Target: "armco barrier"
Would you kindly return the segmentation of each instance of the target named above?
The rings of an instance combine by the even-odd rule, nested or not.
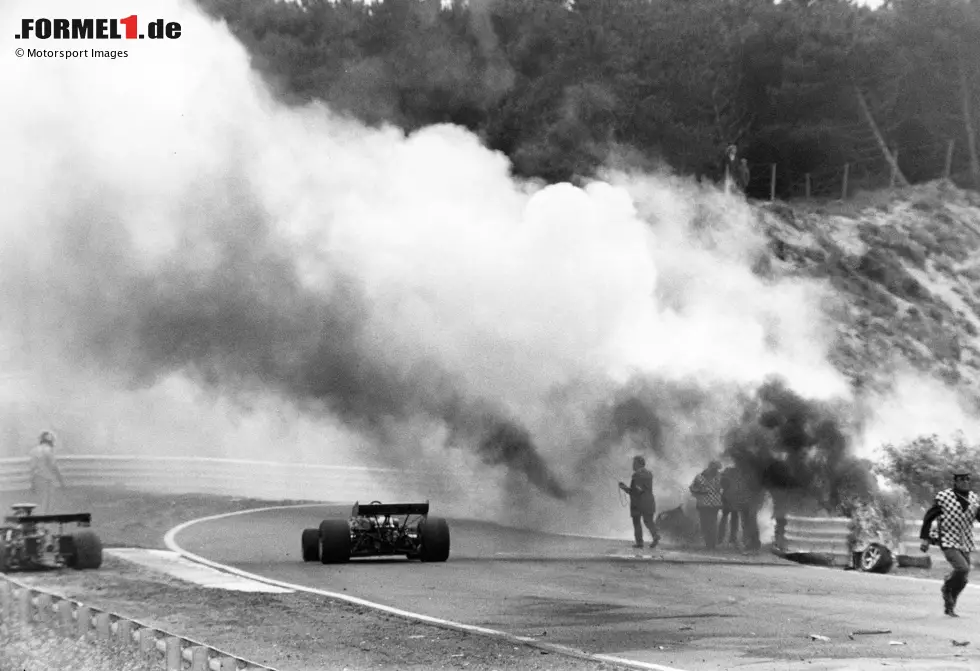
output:
[[[44,626],[74,640],[87,639],[105,643],[113,642],[132,649],[149,663],[148,668],[164,669],[168,671],[181,671],[189,666],[190,671],[277,671],[272,667],[256,663],[188,638],[172,634],[168,632],[110,612],[90,607],[47,591],[27,586],[0,573],[0,623],[7,625]]]
[[[785,541],[782,548],[785,554],[823,556],[836,563],[849,564],[852,549],[848,545],[848,518],[838,517],[817,518],[813,517],[800,517],[791,515],[786,518]],[[897,556],[901,564],[904,557],[921,557],[919,536],[922,524],[921,520],[907,519],[905,523],[905,533],[897,547],[890,547]],[[974,534],[980,532],[980,524],[974,524]],[[859,550],[864,548],[857,547],[852,550]]]
[[[438,502],[459,493],[454,490],[455,480],[450,473],[428,472],[388,468],[374,468],[197,457],[136,457],[124,455],[61,455],[58,465],[69,484],[77,486],[123,486],[148,491],[176,493],[200,493],[270,499],[337,500],[389,499],[403,497]],[[9,458],[0,460],[0,491],[20,491],[29,488],[28,458]]]

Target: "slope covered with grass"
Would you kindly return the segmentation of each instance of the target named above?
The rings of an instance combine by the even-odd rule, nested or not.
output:
[[[770,239],[768,258],[760,259],[759,272],[776,276],[805,276],[825,279],[833,289],[825,308],[838,329],[831,350],[832,363],[858,386],[883,389],[896,371],[909,368],[928,374],[969,392],[976,399],[980,394],[980,338],[980,194],[956,188],[945,182],[933,182],[895,191],[861,195],[848,202],[760,204],[760,219]]]

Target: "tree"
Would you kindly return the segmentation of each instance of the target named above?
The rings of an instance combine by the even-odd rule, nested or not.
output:
[[[875,466],[875,471],[892,482],[905,488],[909,493],[914,504],[925,507],[930,506],[936,493],[950,486],[953,470],[962,468],[975,473],[980,467],[980,446],[968,444],[960,433],[953,442],[943,442],[936,435],[922,436],[910,441],[896,445],[890,443],[883,446],[883,461]]]
[[[409,130],[441,121],[459,124],[480,135],[488,146],[511,157],[516,174],[553,182],[591,175],[619,147],[652,163],[667,163],[679,174],[717,175],[723,146],[737,140],[750,164],[778,163],[777,193],[788,196],[805,172],[831,174],[850,162],[850,184],[873,186],[900,172],[912,181],[936,178],[944,165],[947,142],[955,139],[954,174],[970,174],[980,187],[980,161],[977,157],[980,111],[980,23],[980,0],[892,0],[877,11],[848,0],[800,0],[778,3],[767,0],[491,0],[372,0],[196,0],[209,14],[225,20],[252,55],[253,62],[288,103],[318,100],[369,123],[389,122]],[[900,171],[882,158],[898,148]]]
[[[929,143],[938,146],[947,139],[956,138],[969,160],[969,169],[975,186],[980,188],[980,161],[977,154],[977,109],[980,92],[980,78],[976,64],[980,58],[980,3],[960,0],[895,0],[883,15],[884,31],[881,38],[889,57],[880,59],[879,91],[889,91],[887,116],[898,126],[915,122],[921,127],[919,144]]]

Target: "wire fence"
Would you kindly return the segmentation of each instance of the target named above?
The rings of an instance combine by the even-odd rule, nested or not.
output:
[[[748,162],[750,178],[746,191],[752,198],[772,200],[846,200],[853,197],[860,191],[903,186],[903,177],[911,184],[943,178],[968,187],[979,188],[970,175],[969,156],[962,142],[950,139],[942,143],[928,141],[889,147],[894,163],[886,158],[874,138],[863,137],[857,132],[847,160],[837,165],[831,164],[808,169],[800,169],[787,162]]]

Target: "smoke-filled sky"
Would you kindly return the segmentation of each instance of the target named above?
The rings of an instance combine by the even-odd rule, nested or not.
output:
[[[461,127],[435,126],[407,136],[397,128],[368,129],[321,106],[288,109],[275,101],[249,67],[248,55],[227,30],[178,0],[85,2],[85,16],[161,18],[182,23],[177,41],[13,41],[22,17],[77,17],[77,2],[5,0],[0,9],[5,52],[0,70],[0,278],[6,436],[22,443],[50,425],[76,441],[67,451],[204,454],[342,463],[440,465],[524,502],[607,508],[617,479],[628,479],[629,457],[638,450],[653,456],[659,486],[669,493],[722,448],[721,435],[740,415],[744,397],[774,372],[804,396],[823,399],[847,395],[845,383],[824,360],[831,332],[819,317],[820,284],[768,281],[751,272],[764,243],[745,204],[669,175],[612,174],[586,187],[526,185],[510,178],[508,161]],[[127,58],[15,58],[14,48],[127,49]]]

